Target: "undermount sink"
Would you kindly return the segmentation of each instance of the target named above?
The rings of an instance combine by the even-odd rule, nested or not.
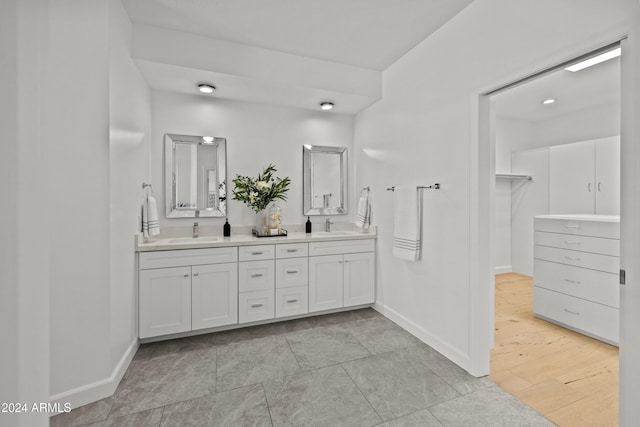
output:
[[[177,238],[168,240],[168,243],[195,243],[204,242],[202,243],[211,242],[215,242],[220,240],[220,238],[218,237],[214,237],[211,236],[207,237],[203,237],[191,238],[193,237]]]

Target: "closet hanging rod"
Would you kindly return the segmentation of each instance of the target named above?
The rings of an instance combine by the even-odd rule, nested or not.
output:
[[[427,186],[416,186],[417,189],[440,189],[440,183],[435,183],[435,184]],[[388,191],[395,191],[395,186],[393,186],[386,189]]]
[[[495,175],[497,179],[504,179],[519,180],[523,180],[532,181],[533,180],[532,176],[528,175],[516,174],[497,174]]]

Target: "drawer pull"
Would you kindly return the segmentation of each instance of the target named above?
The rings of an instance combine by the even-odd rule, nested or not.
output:
[[[563,243],[567,244],[572,245],[581,245],[581,243],[576,241],[566,241]]]
[[[566,225],[565,228],[572,229],[579,229],[582,227],[578,225]]]
[[[294,253],[298,251],[298,249],[287,249],[287,252],[290,253]]]
[[[193,277],[197,277],[200,275],[198,273],[194,273],[193,276]]]
[[[296,270],[292,270],[294,271],[286,271],[287,274],[294,274],[299,272]]]
[[[251,307],[254,308],[258,308],[263,306],[263,304],[261,303],[257,304],[252,304]]]
[[[251,277],[254,278],[262,277],[264,275],[262,274],[252,274]]]
[[[564,311],[571,314],[576,315],[580,315],[580,313],[575,311],[570,310],[565,308]]]
[[[577,281],[565,278],[564,280],[567,282],[575,284],[581,284],[581,282],[579,281]]]
[[[189,277],[189,274],[185,274],[184,276],[185,278]]]
[[[342,264],[344,262],[342,261],[338,261],[339,264]]]
[[[565,256],[564,258],[568,260],[575,261],[580,261],[580,258],[578,257],[573,257]]]
[[[298,299],[293,299],[289,300],[286,300],[287,303],[294,303],[298,302]]]
[[[251,252],[251,255],[260,255],[264,253],[260,251],[261,252]]]

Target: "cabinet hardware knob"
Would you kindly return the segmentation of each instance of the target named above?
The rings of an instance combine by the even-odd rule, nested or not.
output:
[[[348,260],[343,261],[346,263],[347,263],[351,262]]]
[[[263,252],[251,252],[251,255],[259,255],[263,254]]]
[[[194,273],[193,275],[194,277],[198,277],[200,275],[198,273]]]
[[[287,252],[290,253],[294,253],[298,251],[297,249],[288,249]]]
[[[262,307],[264,305],[262,304],[252,304],[251,307],[254,308]]]
[[[251,277],[254,278],[261,277],[264,275],[262,274],[252,274]]]
[[[600,192],[601,192],[601,182],[598,182],[597,187],[597,191]]]
[[[580,261],[580,258],[578,257],[573,257],[565,256],[564,258],[568,260],[575,261]]]
[[[189,274],[185,274],[184,276],[185,278],[189,277]]]
[[[299,271],[296,270],[292,271],[286,271],[287,274],[294,274],[298,272]]]
[[[573,311],[565,308],[564,311],[571,314],[576,315],[580,315],[580,312]]]
[[[344,262],[342,261],[338,261],[339,264],[342,264]]]
[[[566,225],[565,228],[574,229],[579,229],[582,228],[578,225]]]
[[[581,245],[581,243],[576,241],[566,241],[563,243],[567,244],[574,245]]]
[[[289,303],[293,303],[298,302],[298,299],[290,299],[292,300],[288,300],[285,302]]]
[[[588,192],[590,192],[593,190],[591,189],[592,185],[591,183],[588,183]]]
[[[579,281],[577,281],[565,278],[564,280],[567,282],[577,284],[581,284],[581,282]]]

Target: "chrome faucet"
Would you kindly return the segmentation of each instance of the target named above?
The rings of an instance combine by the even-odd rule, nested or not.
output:
[[[198,238],[199,236],[199,227],[198,222],[194,222],[193,229],[193,233],[192,237],[194,238]]]
[[[327,217],[325,224],[325,230],[326,232],[330,232],[331,230],[331,224],[333,224],[333,222],[329,219]]]

